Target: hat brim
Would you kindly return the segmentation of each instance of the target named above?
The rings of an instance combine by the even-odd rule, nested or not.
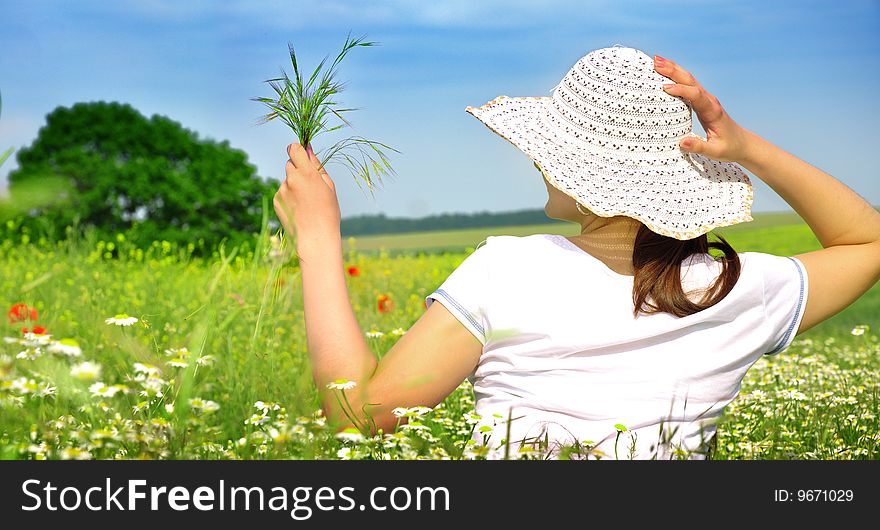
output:
[[[644,181],[656,168],[652,166],[635,165],[612,168],[589,143],[554,131],[544,120],[545,105],[549,105],[551,97],[511,97],[502,95],[479,107],[468,106],[464,109],[497,134],[525,153],[541,170],[552,185],[602,217],[621,215],[637,219],[653,232],[681,240],[692,239],[716,228],[754,220],[750,213],[753,200],[753,189],[749,177],[737,164],[713,160],[701,155],[678,150],[663,169],[677,169],[682,175],[673,179],[664,174],[659,175],[653,187],[644,187]],[[693,205],[693,197],[702,198],[698,207]]]

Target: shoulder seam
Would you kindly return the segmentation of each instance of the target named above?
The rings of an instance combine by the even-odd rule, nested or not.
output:
[[[803,272],[796,259],[790,256],[785,256],[796,268],[799,276],[800,282],[799,298],[796,306],[796,310],[792,320],[789,325],[784,336],[774,349],[765,354],[767,355],[772,355],[778,353],[781,349],[782,345],[786,343],[791,335],[803,309],[804,283]],[[765,322],[766,320],[766,306],[765,308]]]
[[[480,333],[485,339],[485,328],[474,317],[474,315],[463,306],[442,288],[439,288],[434,292],[442,296],[456,307],[459,311]]]

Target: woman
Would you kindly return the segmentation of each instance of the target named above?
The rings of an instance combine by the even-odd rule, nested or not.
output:
[[[351,308],[344,278],[339,209],[334,184],[309,147],[288,145],[287,177],[275,197],[275,209],[288,232],[295,232],[302,275],[306,330],[314,377],[328,422],[338,430],[351,425],[327,385],[338,378],[354,381],[357,387],[347,392],[354,410],[372,418],[375,428],[390,433],[398,421],[393,408],[437,405],[467,378],[474,384],[477,414],[496,421],[491,432],[474,434],[491,459],[532,444],[556,457],[564,447],[591,458],[705,458],[717,418],[736,396],[745,373],[763,355],[784,351],[798,335],[843,310],[880,280],[880,214],[843,183],[738,125],[688,71],[674,62],[617,46],[593,51],[576,64],[548,98],[500,98],[467,111],[529,155],[543,175],[548,189],[547,216],[580,224],[582,233],[572,238],[546,234],[489,237],[426,300],[427,310],[379,361],[369,348]],[[751,220],[752,185],[737,163],[764,181],[789,203],[811,228],[824,249],[789,257],[753,252],[736,253],[725,241],[707,244],[706,233],[713,228]],[[707,141],[690,133],[693,110],[707,133]],[[724,251],[724,257],[709,255],[709,246]]]

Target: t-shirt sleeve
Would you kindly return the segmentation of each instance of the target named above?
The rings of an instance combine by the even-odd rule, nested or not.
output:
[[[803,316],[808,294],[808,278],[806,270],[802,262],[794,257],[763,254],[762,262],[764,306],[764,327],[767,334],[766,355],[775,355],[786,349],[792,343]]]
[[[458,265],[440,286],[427,296],[425,302],[427,309],[436,300],[444,306],[484,345],[486,344],[487,312],[486,313],[491,252],[491,246],[486,242],[480,245]]]

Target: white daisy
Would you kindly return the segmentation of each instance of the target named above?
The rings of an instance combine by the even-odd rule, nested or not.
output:
[[[244,420],[246,424],[256,425],[260,425],[270,421],[270,418],[264,414],[253,414],[248,420]]]
[[[418,421],[410,421],[406,424],[401,426],[401,429],[410,430],[430,430],[428,426],[425,425]]]
[[[471,424],[475,424],[479,423],[482,419],[482,416],[479,415],[474,412],[470,412],[466,414],[465,415],[465,419],[466,423]]]
[[[28,347],[33,347],[45,345],[51,343],[51,334],[36,334],[32,332],[27,332],[23,334],[23,337],[20,343]]]
[[[25,400],[24,396],[16,396],[8,395],[4,397],[0,397],[0,406],[4,406],[15,407],[20,408],[24,406]]]
[[[20,352],[16,354],[16,358],[19,359],[33,360],[39,357],[43,354],[43,350],[38,347],[34,348],[29,348]]]
[[[114,324],[118,326],[130,326],[138,321],[137,317],[132,317],[124,313],[105,319],[105,323],[110,324]]]
[[[420,417],[432,411],[433,409],[423,406],[417,406],[409,408],[408,413],[415,417]]]
[[[858,325],[853,328],[851,332],[852,334],[853,335],[857,336],[862,335],[867,331],[868,327],[869,326],[862,324],[864,325]]]
[[[39,390],[39,386],[34,379],[29,379],[23,376],[10,381],[4,381],[0,387],[1,388],[8,388],[17,392],[20,394],[28,394],[33,393]]]
[[[51,386],[48,382],[44,382],[42,386],[35,393],[36,396],[41,397],[54,394],[58,387]]]
[[[280,444],[285,442],[289,440],[290,438],[289,434],[285,430],[280,431],[276,428],[272,427],[269,431],[269,435],[275,443]]]
[[[356,386],[356,382],[344,379],[337,379],[326,386],[330,389],[347,390],[351,389]]]
[[[69,338],[65,338],[54,342],[48,346],[48,351],[69,356],[81,356],[81,349],[75,340]]]
[[[427,407],[421,406],[410,407],[412,408],[400,407],[392,408],[392,412],[395,416],[400,417],[406,416],[412,418],[418,418],[432,411],[433,409]]]
[[[197,397],[189,399],[189,405],[194,409],[206,412],[213,412],[220,409],[219,405],[215,402],[208,400],[204,400]]]
[[[95,380],[100,376],[101,370],[101,366],[87,361],[71,367],[71,374],[72,376],[85,381]]]
[[[73,447],[69,447],[63,449],[60,453],[62,459],[67,460],[86,460],[91,459],[92,455],[88,450],[81,449]]]
[[[359,443],[364,441],[365,437],[355,428],[349,427],[340,432],[335,435],[336,438],[343,441],[347,441],[355,443]]]
[[[271,409],[276,411],[281,409],[281,407],[278,403],[272,402],[258,401],[254,403],[254,407],[260,410],[265,414]]]
[[[163,395],[163,390],[168,383],[164,380],[158,377],[150,376],[139,382],[144,390],[140,392],[140,396],[149,397],[153,396],[160,397]]]
[[[29,445],[27,449],[29,453],[45,453],[48,449],[46,442],[42,442],[38,445],[34,444]]]
[[[367,332],[366,331],[366,336],[370,338],[378,338],[383,336],[385,334],[381,331],[375,330],[371,330]]]
[[[211,355],[206,355],[199,357],[196,361],[197,365],[202,366],[213,364],[215,360],[215,357]]]
[[[149,375],[159,375],[161,372],[158,367],[150,364],[135,362],[133,365],[135,371]]]
[[[96,382],[89,387],[89,391],[94,395],[100,397],[112,397],[121,390],[118,385],[109,386],[104,383],[99,381],[100,382]]]
[[[189,352],[187,347],[183,347],[179,348],[171,348],[165,350],[166,355],[171,356],[182,358],[186,358],[189,357]]]
[[[398,327],[390,332],[391,334],[396,336],[400,336],[406,333],[406,332],[407,331],[402,328]]]
[[[189,365],[188,364],[187,362],[180,358],[175,358],[177,359],[172,359],[168,361],[168,364],[173,367],[181,368],[185,368]]]

